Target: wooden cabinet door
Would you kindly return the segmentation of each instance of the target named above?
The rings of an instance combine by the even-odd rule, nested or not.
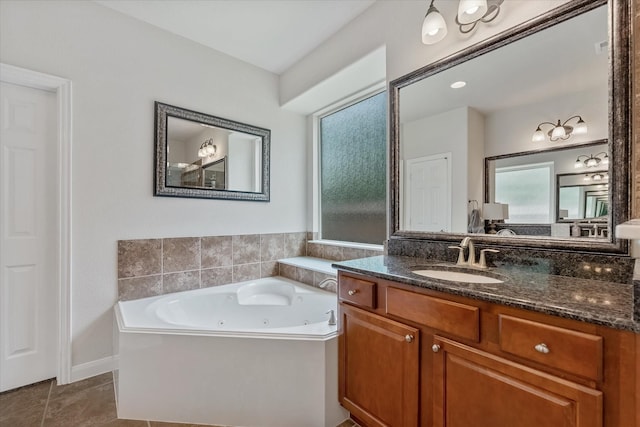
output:
[[[434,396],[434,427],[539,427],[543,426],[564,427],[602,427],[603,419],[602,392],[580,385],[440,337],[435,337],[433,349],[436,353],[433,366]]]
[[[414,427],[418,425],[419,375],[419,329],[340,303],[339,369],[339,396],[341,404],[366,426]]]

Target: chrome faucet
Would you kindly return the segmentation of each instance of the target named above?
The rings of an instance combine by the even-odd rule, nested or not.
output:
[[[483,269],[487,269],[486,258],[485,252],[499,253],[499,251],[495,249],[482,249],[480,252],[480,257],[479,262],[476,262],[475,248],[473,242],[471,238],[467,236],[463,238],[460,244],[456,246],[449,246],[449,248],[455,249],[459,249],[458,259],[455,265],[466,265]],[[468,256],[466,260],[465,259],[464,252],[468,247]]]
[[[337,288],[337,281],[335,278],[329,277],[321,281],[318,285],[318,287],[323,289],[327,287],[327,286],[331,284],[335,287]]]

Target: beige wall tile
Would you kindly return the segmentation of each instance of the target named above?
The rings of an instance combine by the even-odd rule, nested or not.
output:
[[[320,258],[324,258],[324,254],[323,250],[325,246],[317,243],[307,243],[307,250],[308,256]]]
[[[284,251],[283,258],[288,258],[306,255],[307,233],[305,232],[300,232],[298,233],[288,233],[284,234]]]
[[[265,277],[269,277],[278,276],[279,274],[278,262],[276,261],[267,261],[265,262],[261,262],[260,273],[260,277],[264,278]]]
[[[220,267],[208,269],[203,269],[201,272],[201,288],[207,287],[216,286],[233,283],[233,269],[230,265],[225,267]]]
[[[296,267],[289,265],[283,264],[279,264],[279,275],[293,280],[297,280],[297,271]]]
[[[233,281],[234,283],[251,280],[260,279],[260,263],[250,263],[252,264],[234,265],[233,268]]]
[[[200,238],[195,237],[193,238],[173,238],[163,239],[163,273],[186,271],[200,269]]]
[[[214,267],[231,266],[233,263],[232,240],[232,236],[213,236],[209,237],[201,237],[201,268],[205,269]]]
[[[339,246],[328,245],[324,245],[323,252],[324,256],[323,258],[325,259],[339,261],[343,260],[343,247]]]
[[[280,259],[284,257],[284,234],[280,233],[278,234],[266,234],[260,235],[260,261],[274,261]]]
[[[254,234],[256,235],[234,235],[232,240],[233,246],[233,265],[256,263],[260,261],[260,235]]]
[[[118,279],[118,290],[119,300],[130,300],[154,296],[163,294],[162,275],[158,275],[130,278]]]
[[[162,273],[162,239],[144,239],[142,240],[124,240],[118,241],[118,278],[125,278],[141,276],[145,276]]]
[[[188,271],[173,273],[167,273],[163,274],[163,293],[167,293],[178,292],[200,288],[200,270],[195,270],[193,271]]]
[[[301,268],[296,268],[297,272],[296,276],[296,280],[300,282],[308,285],[313,286],[314,282],[314,273],[313,271]]]

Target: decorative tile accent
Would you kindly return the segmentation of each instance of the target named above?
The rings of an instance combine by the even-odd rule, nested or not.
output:
[[[189,271],[174,273],[167,273],[163,275],[163,293],[170,293],[196,289],[200,288],[200,270],[195,270],[193,271]]]
[[[118,241],[118,278],[135,277],[162,273],[162,239],[146,239],[144,240],[132,240]]]
[[[183,271],[200,269],[200,238],[171,238],[167,239],[163,239],[163,273]]]
[[[119,299],[124,301],[154,296],[163,294],[162,274],[131,278],[118,279],[118,289]]]
[[[250,263],[252,264],[233,265],[233,283],[251,280],[255,280],[260,278],[260,263]]]
[[[233,266],[232,236],[214,236],[210,237],[201,237],[201,266],[203,269],[215,267],[229,266]]]
[[[255,263],[260,261],[260,235],[235,235],[232,240],[233,244],[233,265]]]
[[[214,286],[218,286],[228,284],[233,282],[233,268],[230,266],[224,266],[226,267],[221,267],[206,269],[201,270],[201,286],[202,288]]]

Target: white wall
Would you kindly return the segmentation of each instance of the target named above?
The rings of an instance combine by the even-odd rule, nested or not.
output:
[[[479,25],[477,31],[469,35],[464,35],[459,32],[453,18],[457,11],[457,1],[440,1],[435,4],[447,21],[448,34],[440,43],[433,45],[424,45],[421,41],[421,25],[428,7],[428,2],[423,0],[394,0],[392,1],[378,1],[328,40],[281,75],[280,98],[282,105],[289,102],[330,78],[337,73],[382,47],[386,47],[386,79],[390,81],[410,72],[523,22],[565,3],[570,0],[509,0],[505,2],[498,18],[492,23]],[[354,91],[363,89],[366,84],[361,87],[352,87]]]
[[[112,306],[116,300],[116,240],[122,239],[300,231],[306,230],[305,213],[306,168],[305,121],[302,116],[284,111],[279,106],[277,76],[88,1],[22,1],[2,0],[0,4],[0,62],[67,78],[73,82],[72,218],[72,324],[73,348],[72,362],[74,366],[112,356]],[[263,203],[153,197],[154,151],[154,100],[272,129],[271,166],[271,203]]]

